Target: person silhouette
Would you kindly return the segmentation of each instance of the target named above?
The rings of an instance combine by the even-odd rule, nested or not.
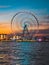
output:
[[[26,34],[28,34],[28,25],[26,24],[24,24],[23,31],[23,36]]]

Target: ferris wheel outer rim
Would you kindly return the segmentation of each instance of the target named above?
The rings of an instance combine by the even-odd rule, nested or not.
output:
[[[18,15],[22,13],[26,13],[32,15],[35,19],[38,25],[38,29],[39,27],[39,23],[37,17],[31,12],[25,11],[22,11],[18,12],[12,17],[11,22],[11,31],[12,29],[12,23],[16,15]]]

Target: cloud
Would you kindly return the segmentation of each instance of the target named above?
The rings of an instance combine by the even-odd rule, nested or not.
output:
[[[12,6],[9,5],[0,5],[0,8],[8,8]]]
[[[49,15],[47,15],[42,18],[46,19],[49,19]]]

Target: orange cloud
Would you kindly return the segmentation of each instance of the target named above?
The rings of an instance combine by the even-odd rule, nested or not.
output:
[[[0,34],[7,34],[11,33],[10,24],[1,24],[0,27]]]
[[[16,31],[17,32],[21,32],[23,28],[17,25],[14,29],[13,27],[13,32],[12,32],[10,23],[6,24],[3,24],[3,22],[0,26],[0,34],[8,34],[12,33]],[[44,26],[40,25],[39,27],[39,31],[40,30],[48,29],[49,26],[45,25],[47,26]],[[28,29],[33,30],[37,29],[37,27],[31,27]]]

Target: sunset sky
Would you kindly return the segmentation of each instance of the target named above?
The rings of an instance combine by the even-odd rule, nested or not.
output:
[[[49,0],[0,0],[0,34],[4,33],[8,33],[6,34],[11,33],[11,20],[14,14],[19,11],[26,10],[33,12],[35,14],[39,21],[40,25],[39,29],[49,29]],[[16,30],[19,31],[19,30],[20,29]],[[16,27],[17,27],[17,26],[16,25]]]

